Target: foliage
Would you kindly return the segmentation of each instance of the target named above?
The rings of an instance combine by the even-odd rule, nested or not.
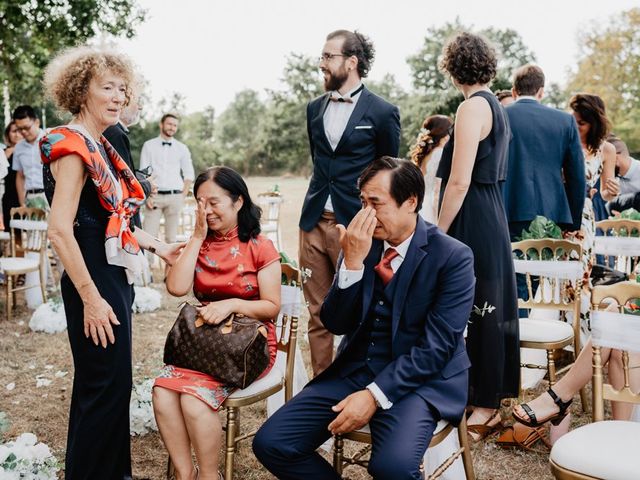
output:
[[[422,46],[418,52],[407,59],[412,73],[413,86],[426,102],[422,106],[427,107],[423,113],[423,118],[428,115],[435,114],[453,115],[463,99],[461,95],[453,86],[447,75],[439,69],[439,62],[444,45],[449,38],[461,31],[473,31],[472,27],[462,24],[458,18],[453,22],[449,22],[439,27],[429,27]],[[525,46],[523,40],[515,30],[509,29],[502,30],[493,28],[489,28],[479,32],[492,42],[498,52],[499,58],[497,75],[492,84],[493,90],[499,90],[511,87],[510,76],[515,69],[524,64],[535,61],[535,56],[531,50]],[[413,131],[418,132],[419,127]]]
[[[606,104],[608,116],[614,126],[614,131],[627,142],[631,151],[640,151],[640,84],[638,77],[640,66],[640,8],[634,8],[613,16],[603,25],[601,18],[582,30],[578,43],[581,47],[577,70],[568,84],[568,92],[576,93],[581,91],[596,94],[602,97]]]
[[[528,230],[523,230],[521,237],[517,240],[542,239],[562,239],[562,232],[556,223],[543,216],[537,215],[530,224]]]
[[[122,35],[129,38],[134,36],[136,26],[144,20],[145,12],[138,7],[135,0],[48,0],[44,1],[28,0],[24,1],[0,0],[0,84],[8,86],[12,104],[25,103],[42,106],[47,118],[55,117],[55,113],[49,104],[45,109],[42,93],[41,81],[44,68],[52,56],[61,49],[78,45],[102,33],[118,36]]]

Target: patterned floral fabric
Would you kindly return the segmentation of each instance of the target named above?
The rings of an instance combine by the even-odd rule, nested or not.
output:
[[[280,258],[271,240],[261,235],[246,242],[239,241],[237,227],[225,236],[220,236],[214,233],[207,237],[201,247],[195,269],[194,282],[194,293],[197,299],[203,303],[233,298],[239,298],[245,300],[256,300],[260,298],[257,276],[259,271]],[[212,377],[200,372],[167,365],[156,380],[154,385],[195,396],[208,405],[214,410],[218,410],[224,401],[234,390]],[[270,362],[262,376],[266,375],[274,364],[277,351],[277,344],[275,326],[273,322],[266,322],[270,355]]]
[[[145,199],[144,193],[140,184],[133,173],[117,152],[103,136],[99,139],[117,173],[117,180],[112,174],[105,160],[97,149],[93,141],[76,129],[67,127],[54,128],[40,140],[41,159],[45,165],[65,156],[74,154],[80,156],[91,179],[97,191],[101,205],[111,214],[107,225],[105,242],[115,238],[119,240],[119,246],[123,251],[136,256],[140,250],[139,246],[128,226],[130,217],[136,212]]]

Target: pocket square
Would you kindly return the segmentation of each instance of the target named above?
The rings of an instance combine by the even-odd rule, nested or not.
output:
[[[355,126],[355,129],[372,129],[372,126],[368,125],[362,125],[358,126]]]

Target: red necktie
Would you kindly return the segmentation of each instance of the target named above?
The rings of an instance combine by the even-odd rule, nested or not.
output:
[[[394,248],[390,247],[385,252],[381,261],[373,268],[382,280],[384,285],[386,286],[392,278],[394,274],[391,265],[391,261],[399,254]]]

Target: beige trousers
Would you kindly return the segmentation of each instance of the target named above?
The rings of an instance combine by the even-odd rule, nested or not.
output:
[[[311,275],[302,286],[310,315],[308,330],[312,367],[314,376],[316,376],[328,367],[333,360],[333,334],[326,330],[320,320],[320,307],[332,283],[340,250],[339,233],[336,227],[335,214],[328,212],[324,212],[317,225],[310,232],[300,231],[300,252],[299,257],[301,269],[311,269]]]
[[[165,230],[165,242],[172,243],[176,241],[177,234],[178,230],[179,218],[184,205],[184,198],[182,194],[166,194],[164,195],[156,195],[153,197],[153,204],[154,208],[145,207],[143,229],[152,236],[158,238],[159,229],[162,216],[164,215],[165,222],[164,226]]]

